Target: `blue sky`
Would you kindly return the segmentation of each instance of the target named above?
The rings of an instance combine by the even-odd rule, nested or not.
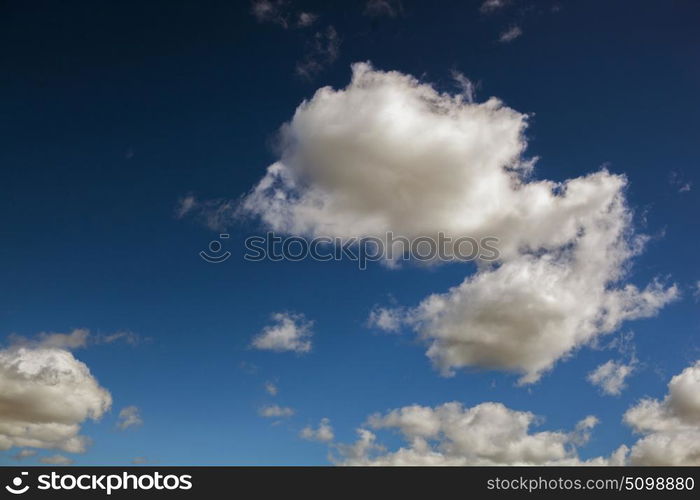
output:
[[[17,336],[36,340],[41,333],[89,329],[93,340],[131,331],[139,341],[95,341],[72,352],[111,395],[113,404],[98,421],[81,420],[82,433],[93,441],[83,454],[39,447],[27,464],[58,452],[83,465],[129,464],[137,456],[157,464],[327,464],[330,445],[301,439],[300,430],[329,418],[338,444],[356,441],[355,430],[372,414],[416,404],[432,408],[454,400],[469,408],[490,400],[543,418],[531,431],[569,431],[588,414],[601,420],[577,454],[582,459],[609,455],[622,444],[632,446],[639,436],[621,419],[643,397],[663,399],[670,379],[700,358],[696,215],[700,207],[698,169],[699,7],[691,2],[511,2],[486,13],[479,2],[390,2],[391,10],[372,11],[361,1],[335,5],[292,1],[276,7],[286,19],[255,17],[248,2],[133,2],[5,3],[0,17],[3,52],[0,208],[0,331],[5,349],[12,349]],[[361,272],[353,262],[248,262],[242,259],[244,239],[267,229],[258,217],[239,218],[228,226],[230,259],[214,266],[197,255],[219,234],[194,217],[176,217],[179,202],[189,195],[201,200],[238,200],[254,187],[278,158],[275,136],[300,103],[325,85],[340,90],[350,83],[352,63],[365,61],[378,70],[412,75],[441,92],[459,92],[451,74],[458,71],[476,83],[476,102],[495,96],[528,118],[526,157],[539,156],[532,178],[561,182],[606,169],[629,179],[624,193],[635,231],[651,236],[643,252],[631,260],[625,281],[642,288],[655,279],[678,286],[678,295],[651,317],[627,321],[593,345],[579,345],[532,385],[518,386],[518,374],[476,366],[444,378],[428,361],[425,344],[409,328],[386,334],[366,325],[376,305],[416,306],[427,296],[457,286],[476,268],[470,264],[392,268],[376,263]],[[310,353],[270,352],[250,345],[276,312],[293,312],[313,321]],[[605,361],[632,358],[609,343],[630,336],[637,364],[621,395],[605,395],[585,377]],[[143,424],[119,430],[119,411],[136,405]],[[258,411],[268,404],[295,409],[289,418],[262,418]],[[319,15],[309,27],[291,25],[301,11]],[[498,41],[503,32],[517,26],[523,34],[509,42]],[[380,440],[394,450],[402,441],[390,430]],[[318,65],[311,76],[300,75],[297,68],[311,60]],[[12,446],[0,455],[7,465],[23,446]],[[275,396],[265,392],[266,381],[279,387]],[[331,25],[337,37],[329,54]]]

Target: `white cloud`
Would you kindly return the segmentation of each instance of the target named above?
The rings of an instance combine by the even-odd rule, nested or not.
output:
[[[312,79],[338,58],[341,40],[337,32],[333,26],[327,26],[326,28],[315,33],[311,39],[307,41],[306,52],[304,58],[296,64],[295,70],[298,75],[307,79]]]
[[[259,415],[266,418],[283,418],[290,417],[295,414],[295,410],[289,407],[284,407],[277,405],[267,405],[260,408],[258,412]]]
[[[612,360],[600,365],[590,373],[587,378],[590,383],[601,388],[604,394],[611,395],[619,395],[626,386],[626,379],[634,372],[637,362],[633,359],[630,363],[626,363]]]
[[[685,180],[683,174],[677,171],[671,171],[669,175],[669,181],[670,185],[677,189],[679,193],[691,192],[692,187],[692,182]]]
[[[668,393],[663,400],[651,399],[644,399],[625,413],[623,420],[642,436],[631,449],[630,460],[633,465],[691,465],[696,466],[700,465],[700,360],[672,378],[668,385]]]
[[[88,329],[81,328],[75,329],[69,333],[42,332],[37,335],[35,339],[31,339],[18,335],[10,335],[10,340],[13,346],[24,346],[34,348],[51,348],[71,350],[83,348],[87,346],[90,333]]]
[[[12,447],[53,448],[72,453],[84,452],[89,439],[79,434],[81,423],[88,419],[98,420],[109,408],[112,400],[109,392],[100,386],[86,365],[76,359],[69,351],[53,347],[42,347],[14,346],[0,351],[0,449],[8,449]]]
[[[482,13],[489,14],[502,9],[507,6],[510,2],[510,0],[486,0],[480,5],[480,10]]]
[[[301,12],[298,16],[297,23],[297,27],[301,28],[310,26],[316,22],[319,16],[313,13],[307,12]]]
[[[134,346],[138,345],[142,342],[151,340],[149,338],[143,339],[137,334],[129,331],[122,331],[111,334],[105,334],[99,335],[94,339],[95,343],[100,344],[110,344],[118,342],[123,342],[129,345]]]
[[[310,351],[312,347],[311,338],[313,334],[312,330],[313,322],[305,319],[304,315],[284,312],[272,314],[273,324],[265,327],[258,335],[253,338],[252,345],[255,349],[277,351],[277,352],[290,351],[300,353],[305,353]]]
[[[37,455],[37,450],[31,449],[26,449],[26,448],[18,451],[16,454],[12,455],[12,459],[19,461],[23,460],[27,458],[30,458]]]
[[[141,417],[139,408],[135,406],[127,406],[120,411],[118,417],[117,428],[121,430],[125,430],[132,427],[137,427],[142,425],[143,421]]]
[[[395,17],[403,13],[403,6],[401,0],[368,0],[365,6],[364,14],[371,17],[379,17],[383,16],[390,17]]]
[[[39,460],[41,463],[51,465],[70,465],[74,463],[73,459],[66,457],[62,455],[56,454],[56,455],[41,457]]]
[[[473,104],[475,101],[475,97],[476,85],[472,81],[459,71],[451,70],[451,75],[459,87],[461,91],[461,93],[467,101],[468,103]]]
[[[403,324],[405,311],[395,308],[375,307],[370,313],[368,320],[368,326],[372,327],[376,327],[384,331],[391,332],[398,332]]]
[[[523,33],[522,29],[518,26],[512,26],[501,33],[498,40],[502,43],[508,43],[520,37]]]
[[[334,433],[328,418],[323,418],[316,429],[309,426],[302,429],[299,434],[302,439],[321,442],[332,442],[334,438]]]
[[[200,201],[193,195],[188,195],[179,199],[175,212],[175,218],[181,219],[187,216],[200,221],[210,229],[214,231],[224,231],[230,222],[234,217],[237,209],[236,204],[228,200],[220,200],[222,199]]]
[[[352,444],[334,444],[339,456],[334,458],[337,463],[345,465],[563,465],[620,463],[624,458],[624,450],[619,450],[610,458],[600,457],[583,462],[578,456],[577,446],[582,445],[588,440],[590,431],[599,421],[590,415],[578,423],[575,430],[570,432],[556,431],[533,432],[531,427],[540,423],[533,413],[512,410],[499,403],[487,402],[467,409],[455,401],[434,407],[414,405],[392,410],[384,414],[375,414],[368,419],[367,424],[358,430],[359,440]],[[379,443],[376,432],[385,429],[396,430],[405,442],[404,446],[391,451]]]
[[[594,229],[577,238],[571,248],[558,254],[539,256],[525,255],[512,259],[496,269],[482,270],[445,294],[433,294],[407,314],[404,321],[415,328],[421,338],[430,345],[426,354],[444,375],[450,376],[456,368],[473,366],[510,371],[522,374],[520,383],[533,383],[554,366],[556,361],[571,354],[574,349],[594,340],[599,335],[615,331],[624,320],[651,316],[661,307],[677,295],[676,287],[665,289],[657,282],[641,290],[629,284],[617,289],[612,284],[624,261],[626,250],[606,241],[606,234],[600,234]]]
[[[38,334],[36,338],[30,339],[20,335],[13,334],[8,337],[13,346],[23,346],[33,348],[52,348],[70,350],[74,350],[87,347],[91,345],[110,344],[121,341],[131,345],[136,345],[140,343],[141,339],[137,334],[127,331],[122,331],[109,334],[101,334],[93,335],[88,329],[82,328],[72,330],[70,333],[43,332]]]
[[[279,393],[278,388],[276,384],[270,381],[266,382],[264,386],[265,390],[268,394],[272,396],[275,396]]]
[[[288,15],[287,11],[288,3],[286,0],[254,0],[251,5],[251,12],[258,22],[264,23],[267,22],[280,25],[284,28],[288,28]]]
[[[559,183],[532,179],[533,161],[524,157],[527,116],[507,107],[494,97],[482,103],[470,102],[470,95],[438,93],[433,87],[403,73],[378,71],[365,63],[354,64],[352,80],[345,89],[322,88],[298,107],[291,121],[282,127],[280,157],[243,201],[238,213],[259,216],[269,228],[280,233],[348,239],[366,237],[385,238],[388,232],[408,238],[448,236],[453,241],[466,236],[478,239],[490,236],[499,238],[500,263],[485,266],[446,293],[431,295],[415,308],[392,314],[379,308],[369,322],[395,330],[398,314],[402,323],[413,328],[428,346],[428,356],[445,375],[457,368],[471,366],[513,371],[523,375],[522,382],[534,382],[558,360],[572,353],[575,349],[617,329],[623,321],[651,316],[677,295],[677,288],[653,283],[642,289],[622,283],[631,258],[641,251],[645,239],[632,233],[632,215],[623,196],[627,178],[603,170]]]
[[[284,29],[291,28],[305,28],[310,26],[315,23],[319,16],[314,13],[305,11],[295,12],[291,4],[288,0],[254,0],[251,4],[251,12],[258,22],[276,24]]]

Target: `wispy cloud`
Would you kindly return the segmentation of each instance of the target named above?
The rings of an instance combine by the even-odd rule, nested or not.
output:
[[[116,425],[118,429],[123,430],[130,428],[141,426],[143,423],[140,413],[140,409],[135,406],[127,406],[120,411],[118,417],[118,421]]]
[[[509,5],[511,2],[511,0],[485,0],[481,5],[479,9],[481,13],[488,14],[498,11]]]
[[[502,32],[499,37],[499,41],[502,43],[508,43],[520,37],[523,33],[522,29],[518,25],[513,25],[507,29]]]
[[[306,52],[302,60],[297,63],[295,70],[298,75],[308,80],[312,79],[321,72],[329,65],[333,63],[338,57],[341,40],[337,32],[333,26],[328,26],[323,30],[316,32],[313,36],[307,43]]]
[[[268,394],[272,396],[276,396],[277,395],[279,391],[278,386],[274,383],[269,381],[267,382],[266,382],[264,386],[265,390]]]
[[[269,405],[261,407],[258,411],[258,413],[261,417],[268,418],[285,418],[293,416],[295,413],[294,409],[288,407],[284,407],[277,405]]]
[[[364,15],[372,17],[379,17],[383,16],[388,17],[396,17],[403,13],[403,5],[401,0],[368,0],[364,9]]]
[[[50,456],[42,457],[39,460],[41,463],[49,465],[70,465],[74,463],[74,460],[65,456],[58,454]]]

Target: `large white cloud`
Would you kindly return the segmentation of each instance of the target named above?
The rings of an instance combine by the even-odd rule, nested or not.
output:
[[[512,410],[499,403],[487,402],[467,409],[456,401],[433,407],[414,405],[371,416],[366,425],[358,429],[358,440],[352,444],[337,444],[333,446],[337,451],[336,462],[343,465],[535,465],[618,464],[624,462],[625,448],[621,448],[610,458],[599,457],[591,460],[582,460],[578,457],[577,446],[587,443],[590,431],[598,422],[594,416],[585,417],[571,432],[555,431],[534,432],[531,428],[539,422],[533,413]],[[406,444],[394,450],[389,450],[379,442],[376,432],[385,429],[395,430],[399,433]]]
[[[403,73],[377,71],[367,63],[354,64],[352,80],[345,89],[322,88],[298,107],[291,121],[282,127],[280,158],[242,202],[239,212],[259,216],[272,230],[300,235],[345,238],[375,237],[383,240],[388,232],[411,239],[444,235],[452,239],[497,237],[501,260],[493,265],[481,265],[477,273],[446,293],[431,295],[415,308],[396,311],[376,309],[369,321],[393,331],[401,324],[409,324],[428,345],[427,355],[445,375],[461,367],[475,366],[518,372],[523,383],[534,382],[558,360],[602,334],[614,331],[623,321],[651,316],[677,295],[677,289],[657,283],[641,288],[622,283],[630,259],[641,250],[645,239],[632,234],[631,215],[624,198],[627,179],[604,170],[560,183],[530,179],[533,163],[525,158],[527,116],[503,105],[497,98],[475,104],[469,95],[448,95]]]
[[[39,347],[15,346],[0,350],[0,449],[8,449],[12,447],[27,447],[56,449],[74,453],[84,452],[89,439],[79,434],[81,424],[88,419],[99,419],[111,406],[111,397],[108,391],[101,387],[86,365],[75,358],[69,351],[55,347]],[[72,338],[52,337],[49,343],[73,344],[80,334]]]
[[[700,361],[697,362],[672,378],[668,385],[668,393],[663,400],[651,399],[644,399],[625,413],[624,420],[638,433],[644,435],[632,447],[630,458],[632,465],[700,465]]]

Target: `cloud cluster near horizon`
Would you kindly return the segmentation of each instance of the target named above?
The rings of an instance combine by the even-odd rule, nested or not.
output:
[[[627,450],[623,446],[609,457],[600,457],[589,460],[580,460],[576,447],[586,444],[590,437],[590,432],[599,422],[594,416],[587,416],[579,422],[572,431],[533,431],[532,427],[538,424],[537,416],[529,412],[512,410],[500,403],[488,402],[468,408],[457,402],[450,402],[434,407],[413,405],[370,416],[365,425],[357,430],[358,440],[351,444],[334,444],[336,463],[344,465],[409,465],[418,466],[453,465],[593,465],[620,464],[624,462]],[[393,451],[389,450],[378,441],[376,432],[382,430],[396,430],[406,444]]]

